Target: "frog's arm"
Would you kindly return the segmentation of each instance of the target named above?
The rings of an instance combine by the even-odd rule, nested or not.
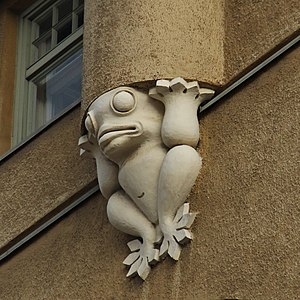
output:
[[[186,242],[192,238],[191,232],[188,230],[195,218],[195,214],[189,212],[189,205],[185,202],[194,184],[201,166],[201,157],[195,149],[199,141],[199,124],[197,115],[197,111],[200,103],[211,98],[214,94],[214,90],[199,88],[198,82],[187,82],[181,78],[176,78],[170,81],[166,80],[158,80],[155,87],[149,91],[149,96],[164,103],[165,111],[161,131],[162,140],[167,147],[171,148],[167,153],[161,168],[158,187],[158,207],[159,225],[163,235],[163,240],[160,250],[161,257],[168,253],[173,259],[178,260],[180,253],[180,247],[178,243]]]
[[[149,96],[162,102],[165,107],[165,112],[162,125],[161,133],[164,144],[170,148],[177,145],[188,145],[193,147],[197,146],[199,139],[199,124],[197,114],[198,107],[203,101],[208,100],[214,95],[214,91],[206,88],[200,88],[197,81],[187,82],[183,79],[179,77],[172,80],[158,80],[155,87],[149,90]]]
[[[118,180],[118,166],[114,163],[106,158],[101,151],[99,146],[97,144],[95,139],[91,137],[89,139],[87,135],[82,135],[79,140],[79,145],[81,149],[81,155],[85,155],[89,153],[95,158],[96,162],[97,170],[97,174],[100,190],[103,196],[108,200],[112,194],[121,189]]]

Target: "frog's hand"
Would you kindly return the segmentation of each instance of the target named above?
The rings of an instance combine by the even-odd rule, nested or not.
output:
[[[159,252],[154,246],[156,235],[156,230],[152,223],[149,221],[123,190],[119,190],[110,197],[107,208],[107,212],[110,223],[116,228],[121,231],[128,234],[142,238],[142,242],[136,239],[128,243],[129,248],[133,252],[122,262],[126,265],[130,267],[126,277],[132,277],[138,275],[144,280],[146,279],[151,269],[150,265],[152,265],[159,261]]]
[[[170,81],[168,80],[158,80],[155,87],[149,90],[149,96],[162,102],[165,107],[165,112],[161,131],[163,143],[170,148],[177,145],[189,145],[194,147],[198,144],[199,138],[199,126],[197,114],[198,107],[203,101],[208,100],[214,95],[214,91],[206,88],[200,88],[197,81],[187,82],[179,77]]]
[[[195,149],[189,146],[183,145],[171,148],[163,161],[160,173],[158,189],[158,207],[159,225],[163,235],[163,241],[160,250],[160,255],[163,256],[167,253],[177,261],[179,257],[181,248],[180,249],[179,243],[183,243],[192,239],[192,235],[189,229],[195,218],[195,214],[189,212],[189,208],[188,204],[184,204],[194,184],[201,166],[201,158]]]
[[[97,167],[97,174],[100,190],[103,196],[107,199],[115,192],[121,188],[118,181],[118,166],[114,163],[106,158],[101,151],[100,147],[97,144],[96,140],[93,136],[87,137],[89,136],[85,135],[79,138],[79,143],[80,151],[81,155],[85,155],[89,154],[95,158]]]

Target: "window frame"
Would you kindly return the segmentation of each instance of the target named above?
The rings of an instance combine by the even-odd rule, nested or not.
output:
[[[50,10],[55,11],[54,7],[64,0],[39,0],[32,5],[21,14],[19,23],[17,51],[16,68],[16,77],[15,92],[13,114],[13,124],[12,145],[14,146],[20,143],[30,135],[39,129],[36,125],[36,98],[34,95],[34,80],[46,73],[69,57],[78,50],[83,47],[83,26],[76,29],[72,20],[72,33],[62,41],[56,45],[39,59],[34,62],[34,53],[32,50],[32,43],[35,39],[37,30],[37,26],[34,21],[46,15]],[[74,11],[74,6],[79,3],[79,0],[73,0],[73,10],[71,14],[73,19],[78,12],[78,7]],[[72,107],[80,102],[80,99],[69,106]]]

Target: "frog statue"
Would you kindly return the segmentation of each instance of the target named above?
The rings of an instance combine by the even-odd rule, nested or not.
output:
[[[149,274],[151,266],[167,255],[176,260],[180,259],[181,245],[193,239],[189,229],[193,222],[196,214],[189,212],[189,204],[185,202],[193,186],[201,166],[201,159],[195,148],[199,141],[199,127],[197,112],[199,105],[213,96],[214,91],[206,88],[199,88],[198,82],[188,82],[179,77],[172,80],[157,80],[155,87],[150,88],[149,92],[130,87],[119,87],[109,91],[96,98],[89,107],[85,119],[86,134],[80,137],[79,144],[82,153],[89,153],[96,159],[98,181],[102,195],[108,199],[107,212],[109,221],[116,229],[139,238],[127,243],[131,251],[123,263],[130,266],[127,277],[138,275],[144,280]]]

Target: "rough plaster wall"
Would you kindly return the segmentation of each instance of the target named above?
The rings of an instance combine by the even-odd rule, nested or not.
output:
[[[91,183],[95,178],[95,167],[93,161],[88,159],[83,159],[79,156],[78,139],[79,129],[78,122],[80,114],[80,108],[76,108],[33,141],[15,154],[8,160],[1,164],[0,181],[1,185],[0,190],[0,248],[4,246],[24,231],[69,199],[75,194]]]
[[[85,15],[84,58],[84,83],[82,107],[84,111],[88,105],[94,98],[107,90],[120,85],[130,84],[146,80],[154,80],[158,78],[172,78],[179,76],[189,79],[195,79],[218,86],[225,85],[234,78],[238,76],[269,51],[280,44],[300,28],[300,0],[268,0],[244,1],[240,0],[208,1],[145,1],[141,0],[129,1],[103,1],[87,0]]]
[[[181,260],[177,263],[167,259],[152,270],[146,282],[142,284],[139,279],[125,279],[125,267],[120,264],[129,252],[126,244],[130,237],[114,229],[108,222],[106,215],[106,201],[97,195],[91,199],[2,265],[0,271],[0,299],[226,299],[230,298],[247,299],[298,299],[300,294],[299,279],[300,266],[299,169],[299,143],[300,49],[296,49],[246,86],[204,115],[201,124],[202,142],[201,151],[204,161],[204,166],[189,199],[193,210],[200,212],[192,228],[196,239],[183,249]]]
[[[216,241],[210,250],[210,261],[206,266],[210,278],[214,278],[212,285],[218,286],[218,282],[225,282],[223,295],[230,294],[242,299],[298,299],[300,294],[299,278],[300,270],[300,212],[299,193],[300,171],[299,164],[300,158],[299,145],[300,73],[300,49],[297,48],[247,86],[206,115],[202,121],[202,151],[204,159],[204,166],[198,183],[201,188],[199,196],[203,200],[201,210],[206,216],[200,219],[204,227],[199,226],[199,244],[209,245],[212,240]],[[202,231],[208,231],[203,237]]]
[[[107,90],[120,85],[129,84],[146,80],[154,80],[158,78],[172,78],[178,76],[192,79],[196,78],[206,82],[219,83],[222,78],[224,61],[223,52],[224,28],[224,1],[214,0],[210,1],[194,0],[186,1],[182,0],[170,1],[161,0],[147,1],[142,0],[118,1],[104,1],[86,0],[84,39],[84,63],[83,110],[97,96]]]
[[[224,71],[224,83],[226,83],[243,71],[269,51],[295,32],[300,29],[300,1],[296,0],[255,0],[250,1],[238,0],[225,0],[225,29],[224,52],[225,60]]]

